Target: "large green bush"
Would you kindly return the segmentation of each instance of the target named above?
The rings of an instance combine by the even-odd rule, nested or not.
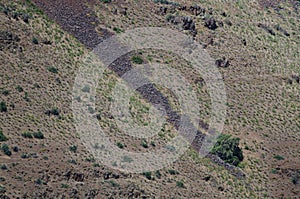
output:
[[[239,138],[234,138],[227,134],[224,134],[220,135],[217,141],[211,152],[214,154],[218,155],[220,158],[226,162],[236,166],[243,160],[243,155],[242,151],[239,147]]]

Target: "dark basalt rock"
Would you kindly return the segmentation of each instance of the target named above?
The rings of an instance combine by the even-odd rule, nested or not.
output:
[[[257,25],[257,26],[263,29],[268,32],[268,33],[272,35],[276,35],[276,34],[273,29],[264,24],[260,23]]]
[[[217,59],[215,62],[215,63],[217,66],[218,67],[227,68],[229,65],[229,60],[224,57],[221,59]]]
[[[205,27],[206,27],[212,30],[214,30],[218,28],[217,23],[217,21],[212,17],[208,18],[206,18],[205,21],[205,25],[204,23]]]

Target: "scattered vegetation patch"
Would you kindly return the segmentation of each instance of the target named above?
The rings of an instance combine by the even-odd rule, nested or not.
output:
[[[148,172],[144,172],[143,175],[149,180],[153,179],[152,178],[152,174],[149,170]]]
[[[51,116],[49,115],[59,116],[60,112],[59,112],[58,108],[53,108],[50,110],[48,110],[44,113],[49,116]]]
[[[277,160],[284,160],[284,157],[283,157],[279,155],[275,155],[274,158]]]
[[[132,58],[132,62],[136,64],[143,64],[143,59],[139,56],[133,56]]]
[[[32,40],[32,43],[38,45],[36,44],[40,44],[39,43],[38,39],[34,37]]]
[[[105,3],[111,3],[111,0],[100,0],[100,2]]]
[[[239,148],[239,138],[234,138],[227,134],[224,134],[220,135],[216,143],[211,152],[214,154],[218,155],[220,158],[226,162],[236,166],[243,160],[243,154],[241,148]]]
[[[123,144],[119,142],[117,142],[116,145],[121,149],[123,149],[125,147],[124,144]]]
[[[12,154],[12,152],[10,150],[8,145],[7,144],[3,144],[1,148],[5,155],[6,153],[7,156],[11,156]]]
[[[24,91],[22,87],[19,85],[16,87],[16,90],[19,92],[23,92]]]
[[[177,181],[176,184],[177,187],[184,188],[185,187],[183,182],[181,181]]]
[[[117,33],[123,33],[125,31],[123,29],[116,27],[114,27],[113,30],[114,31]]]
[[[0,142],[7,141],[8,139],[3,133],[3,132],[0,128]]]
[[[0,112],[7,112],[7,107],[5,102],[3,100],[0,104]]]
[[[56,74],[58,73],[58,69],[54,67],[48,67],[48,71]]]
[[[73,152],[77,152],[77,146],[75,145],[73,145],[69,147],[69,150]]]
[[[42,132],[38,131],[39,132],[26,132],[22,133],[22,136],[25,138],[33,138],[40,139],[44,139],[44,136]]]

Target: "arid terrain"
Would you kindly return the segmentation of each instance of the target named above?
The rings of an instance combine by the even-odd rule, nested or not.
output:
[[[0,0],[0,191],[0,198],[189,198],[300,198],[300,27],[299,0],[272,0],[236,1],[214,0],[207,1],[167,0],[26,0]],[[186,34],[205,49],[213,59],[225,85],[227,113],[223,133],[239,139],[238,146],[243,154],[243,159],[236,164],[226,162],[213,151],[203,158],[199,156],[198,151],[203,134],[207,133],[210,116],[211,103],[208,87],[202,77],[193,69],[188,61],[169,52],[150,49],[131,52],[114,61],[103,73],[103,78],[99,80],[95,98],[95,109],[88,107],[90,112],[95,116],[111,142],[121,149],[134,152],[148,152],[160,149],[170,140],[176,136],[180,114],[178,100],[170,89],[155,84],[140,88],[130,99],[130,113],[136,123],[147,126],[149,122],[148,114],[150,107],[158,101],[167,110],[167,119],[157,136],[147,139],[134,138],[122,132],[110,111],[113,89],[123,74],[131,69],[154,63],[164,64],[177,69],[192,86],[200,105],[200,123],[196,138],[188,149],[177,161],[166,167],[155,171],[140,173],[127,173],[101,163],[85,146],[74,124],[74,117],[72,108],[74,80],[85,59],[95,47],[111,37],[133,29],[144,27],[163,27]],[[84,92],[89,92],[91,88],[85,88]],[[123,161],[130,161],[129,157]]]

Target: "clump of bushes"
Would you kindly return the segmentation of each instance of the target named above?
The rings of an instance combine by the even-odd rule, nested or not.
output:
[[[219,157],[226,162],[235,166],[237,166],[243,159],[243,153],[241,149],[240,147],[239,149],[239,138],[234,138],[227,134],[224,134],[220,135],[216,143],[211,152]]]
[[[279,155],[275,155],[274,158],[278,160],[284,160],[284,157],[283,157]]]
[[[25,138],[33,138],[40,139],[44,139],[44,136],[42,132],[38,131],[39,132],[26,132],[22,133],[22,136]]]
[[[58,108],[53,108],[50,110],[48,110],[44,113],[49,116],[52,115],[59,116],[60,112],[59,112]]]
[[[177,187],[184,188],[185,187],[183,182],[181,181],[177,181],[176,184]]]
[[[111,3],[111,0],[100,0],[100,2],[105,3]]]
[[[152,174],[149,170],[148,172],[144,172],[143,175],[149,180],[153,179],[152,178]]]
[[[9,148],[7,144],[3,144],[1,148],[5,155],[6,153],[7,156],[11,156],[12,154],[12,153]]]
[[[3,133],[3,132],[0,128],[0,142],[5,141],[9,140],[8,139]]]
[[[3,100],[0,104],[0,112],[7,112],[7,107],[5,102]]]
[[[143,59],[139,56],[133,56],[132,58],[132,62],[136,64],[142,64],[143,63]]]
[[[58,73],[58,69],[54,67],[48,67],[48,71],[54,73]]]
[[[75,145],[73,145],[69,147],[69,150],[73,152],[76,152],[77,150],[77,146]]]

